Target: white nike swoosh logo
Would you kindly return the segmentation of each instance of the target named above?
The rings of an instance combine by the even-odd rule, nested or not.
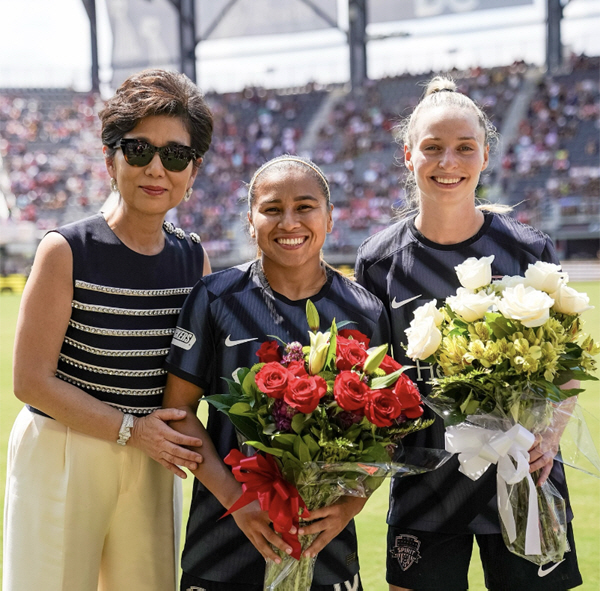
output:
[[[392,309],[396,309],[401,307],[408,303],[417,299],[421,297],[421,294],[418,295],[404,300],[399,302],[397,302],[395,296],[391,304]]]
[[[543,565],[540,565],[538,571],[538,576],[540,577],[544,577],[548,575],[564,561],[564,559],[545,570],[543,569]]]
[[[257,337],[253,338],[243,339],[239,340],[235,340],[235,341],[231,340],[231,335],[228,335],[225,341],[225,345],[228,347],[233,347],[244,343],[254,341],[259,339]]]

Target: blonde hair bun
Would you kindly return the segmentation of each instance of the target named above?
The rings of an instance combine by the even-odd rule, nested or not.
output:
[[[427,85],[424,95],[424,97],[443,91],[456,92],[457,88],[456,83],[450,78],[445,77],[441,76],[436,76],[431,79]]]

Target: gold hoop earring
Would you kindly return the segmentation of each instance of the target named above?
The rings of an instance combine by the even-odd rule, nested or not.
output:
[[[192,193],[193,193],[193,189],[191,187],[185,192],[184,197],[184,201],[188,202],[191,197]]]
[[[116,179],[111,177],[110,184],[110,186],[111,192],[115,193],[119,193],[118,185]]]

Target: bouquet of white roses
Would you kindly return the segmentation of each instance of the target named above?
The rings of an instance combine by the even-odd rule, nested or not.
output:
[[[461,287],[438,308],[435,299],[414,311],[414,318],[406,332],[408,339],[407,355],[413,359],[426,360],[438,366],[437,376],[432,381],[433,389],[425,402],[445,419],[446,426],[446,450],[459,454],[460,471],[476,481],[492,463],[498,464],[498,506],[503,535],[509,550],[537,564],[560,560],[567,549],[565,503],[549,480],[537,489],[529,472],[529,450],[536,441],[543,451],[557,451],[560,438],[574,406],[573,396],[582,391],[578,388],[561,389],[570,380],[597,380],[591,373],[597,367],[593,357],[600,352],[600,346],[582,332],[581,313],[591,308],[587,295],[569,287],[567,274],[557,265],[541,262],[530,264],[524,276],[507,276],[492,281],[491,266],[494,257],[470,258],[456,268]]]
[[[224,461],[233,467],[234,476],[243,484],[243,495],[228,512],[234,511],[255,499],[268,511],[274,528],[293,548],[292,557],[281,554],[281,565],[268,560],[265,581],[265,590],[307,591],[311,585],[314,560],[300,556],[315,537],[290,535],[291,526],[299,527],[300,519],[309,520],[311,510],[330,505],[343,495],[368,497],[388,475],[404,476],[435,469],[451,456],[442,450],[404,449],[399,440],[406,434],[427,427],[432,421],[423,420],[420,394],[416,386],[404,373],[404,368],[387,355],[387,345],[370,348],[368,338],[358,330],[341,328],[347,322],[334,323],[325,333],[319,332],[319,318],[316,308],[309,299],[307,306],[310,345],[269,341],[262,344],[257,354],[259,362],[252,367],[238,368],[229,384],[230,394],[207,396],[208,403],[226,413],[247,444],[260,452],[248,458],[234,449]]]

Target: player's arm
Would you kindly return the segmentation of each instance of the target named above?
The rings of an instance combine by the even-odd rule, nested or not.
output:
[[[208,433],[197,416],[198,405],[203,393],[202,388],[169,372],[163,405],[185,412],[185,418],[172,423],[172,427],[182,433],[202,440],[202,448],[192,448],[202,455],[203,459],[192,472],[226,509],[229,509],[242,494],[241,484],[235,479],[230,470],[221,459]],[[232,513],[238,526],[266,560],[281,561],[270,545],[274,545],[285,552],[291,553],[292,549],[272,530],[267,513],[261,510],[259,505],[256,501]]]
[[[59,355],[70,318],[73,293],[73,263],[71,249],[64,237],[57,233],[50,233],[40,242],[31,273],[23,294],[17,324],[13,368],[14,393],[19,400],[40,410],[68,427],[100,439],[116,441],[123,419],[123,413],[100,401],[78,388],[56,377]],[[196,454],[178,445],[182,443],[191,444],[192,440],[184,439],[163,421],[177,419],[181,414],[162,409],[163,420],[156,416],[135,419],[133,431],[128,445],[138,446],[155,459],[162,453],[174,456],[180,465],[195,466]]]

